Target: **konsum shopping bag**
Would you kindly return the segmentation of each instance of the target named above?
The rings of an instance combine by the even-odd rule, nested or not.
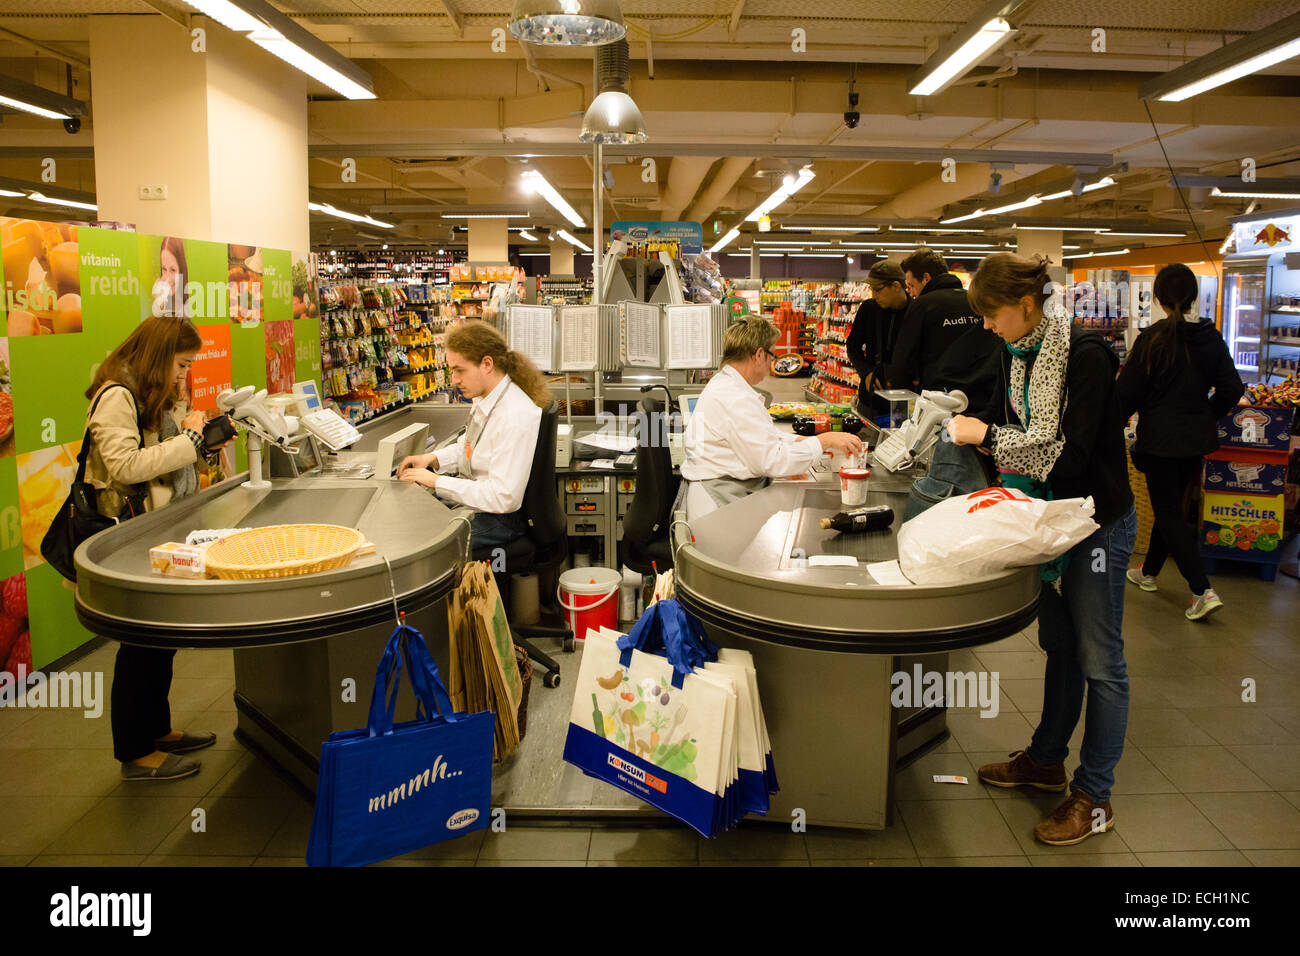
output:
[[[769,796],[780,791],[779,784],[776,773],[772,750],[757,684],[757,676],[751,653],[747,650],[731,648],[720,648],[717,659],[722,663],[742,665],[746,671],[759,734],[759,742],[763,763],[763,776],[766,792]]]
[[[592,630],[587,635],[563,757],[584,771],[634,795],[710,837],[738,820],[736,736],[736,690],[730,679],[693,670],[704,659],[699,647],[683,648],[679,640],[667,647],[664,658],[635,648],[632,636]],[[658,602],[649,611],[672,602]]]
[[[390,636],[379,665],[366,729],[334,733],[322,746],[320,773],[306,863],[313,866],[356,866],[378,861],[484,828],[489,822],[494,723],[492,713],[455,713],[421,633],[403,624]],[[393,719],[404,658],[417,701],[417,720],[393,725]]]
[[[513,752],[519,746],[518,712],[522,691],[522,679],[514,657],[512,636],[499,590],[486,562],[466,562],[461,571],[460,581],[448,600],[450,647],[449,685],[452,702],[458,709],[471,712],[490,711],[496,715],[494,754],[498,760]]]
[[[1058,557],[1097,530],[1092,498],[1075,498],[1050,501],[1030,497],[1015,489],[994,487],[942,501],[903,524],[898,533],[898,561],[903,574],[914,583],[942,585],[964,583],[1001,572],[1007,568],[1038,565]]]

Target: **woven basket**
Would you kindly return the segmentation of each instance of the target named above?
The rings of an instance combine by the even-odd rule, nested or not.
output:
[[[206,561],[209,574],[225,579],[245,579],[282,577],[312,573],[346,566],[366,544],[363,535],[355,529],[323,524],[295,524],[262,527],[236,533],[208,545]]]
[[[1146,555],[1149,548],[1150,538],[1154,522],[1154,516],[1145,477],[1135,466],[1130,453],[1128,457],[1128,470],[1130,483],[1135,502],[1137,522],[1137,531],[1133,553]]]
[[[521,675],[522,688],[517,718],[519,737],[522,742],[526,732],[527,715],[529,699],[529,691],[533,674],[533,665],[527,654],[522,648],[515,646],[514,651],[515,659]]]

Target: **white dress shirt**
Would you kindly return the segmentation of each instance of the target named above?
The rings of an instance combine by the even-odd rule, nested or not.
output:
[[[805,472],[823,454],[820,442],[816,437],[800,437],[783,434],[773,423],[761,396],[732,365],[726,364],[707,384],[699,399],[684,438],[685,457],[680,469],[683,479],[697,481],[720,477],[747,479],[762,477],[782,477]]]
[[[513,513],[521,507],[532,466],[542,411],[508,375],[485,398],[474,398],[470,424],[462,441],[436,452],[437,472],[452,474],[438,477],[436,491],[440,497],[482,512],[501,514]],[[469,447],[469,435],[475,422],[485,422],[474,448]],[[463,461],[469,465],[470,479],[455,476]]]

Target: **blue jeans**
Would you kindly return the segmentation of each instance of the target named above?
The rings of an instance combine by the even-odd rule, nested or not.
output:
[[[502,546],[523,536],[526,532],[525,522],[518,513],[508,514],[497,514],[482,512],[474,512],[471,517],[471,547],[476,555],[480,550]]]
[[[1122,625],[1126,572],[1136,536],[1136,514],[1132,505],[1124,516],[1099,529],[1072,550],[1070,564],[1061,580],[1062,592],[1059,596],[1049,584],[1043,586],[1039,610],[1039,643],[1047,655],[1043,710],[1027,752],[1036,765],[1061,764],[1068,754],[1068,742],[1080,718],[1086,681],[1088,701],[1084,736],[1071,788],[1081,790],[1098,804],[1110,800],[1115,768],[1122,755],[1129,703],[1129,685],[1123,648]]]

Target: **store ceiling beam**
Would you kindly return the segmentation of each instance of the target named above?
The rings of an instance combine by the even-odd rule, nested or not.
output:
[[[0,26],[0,38],[7,38],[38,53],[42,53],[74,66],[89,68],[90,64],[89,58],[84,58],[60,50],[21,34]]]
[[[699,156],[726,156],[787,159],[793,156],[808,160],[874,160],[890,162],[939,163],[947,157],[958,163],[998,163],[1039,166],[1060,165],[1105,168],[1115,164],[1112,154],[1068,151],[950,149],[921,147],[880,147],[845,144],[822,145],[785,143],[652,143],[637,145],[604,147],[606,156],[659,157]],[[317,144],[308,147],[311,158],[385,156],[409,158],[438,158],[462,156],[486,156],[543,158],[550,157],[583,157],[591,148],[582,143],[502,143],[485,142],[448,144],[394,143]]]
[[[716,211],[724,198],[731,193],[753,162],[752,158],[745,156],[732,156],[725,159],[693,204],[688,209],[685,215],[687,221],[705,222]]]
[[[677,221],[682,212],[695,197],[713,165],[720,158],[716,156],[699,157],[687,156],[674,158],[669,165],[662,192],[659,198],[659,217],[665,221]]]
[[[463,39],[465,31],[464,17],[464,13],[457,8],[452,0],[438,0],[451,23],[458,37]]]
[[[737,35],[739,23],[744,11],[746,0],[736,0],[729,17],[728,28],[728,39],[734,42]]]

